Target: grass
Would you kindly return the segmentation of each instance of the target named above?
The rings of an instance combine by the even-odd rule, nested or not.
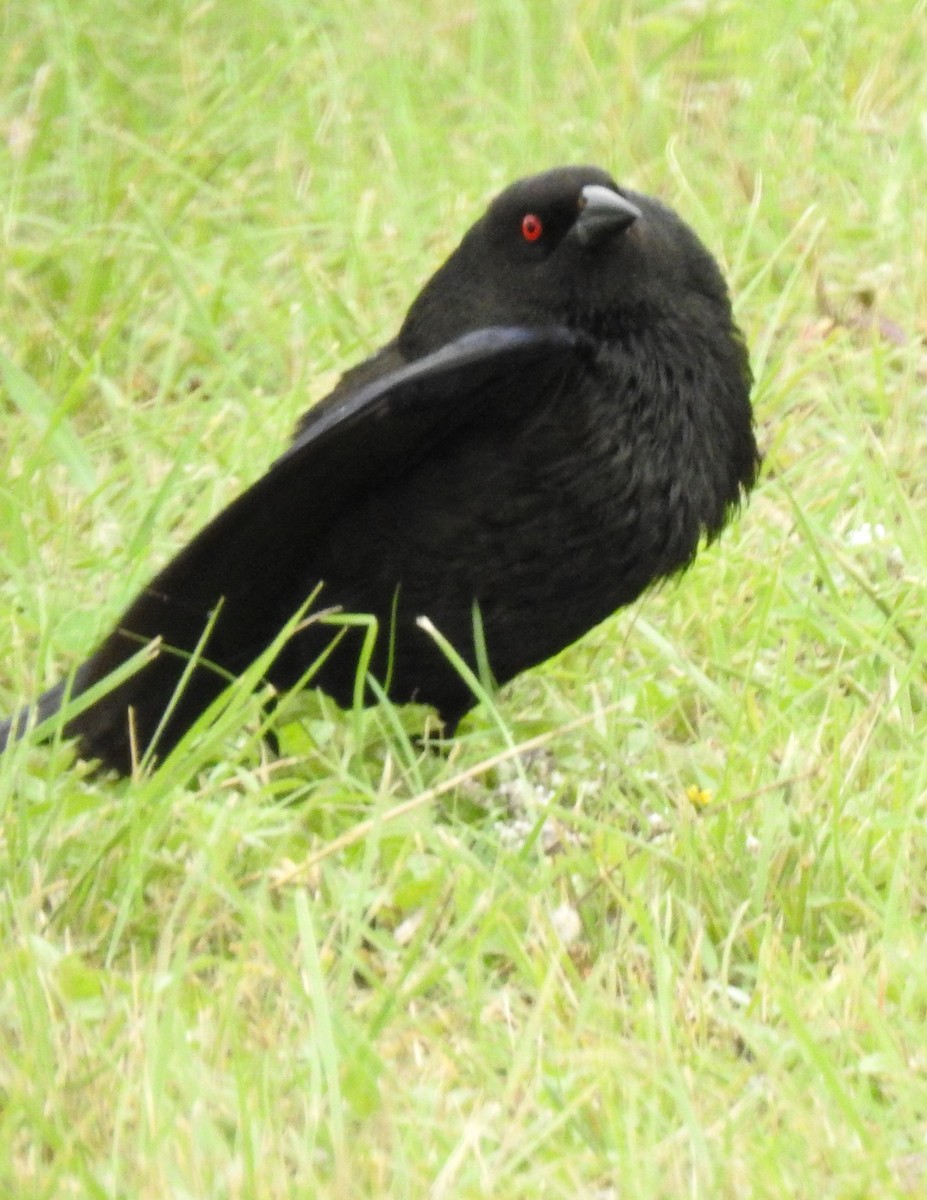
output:
[[[0,760],[0,1192],[14,1197],[668,1197],[915,1197],[927,1189],[925,579],[927,222],[920,192],[927,165],[924,3],[605,3],[366,3],[9,0],[1,20],[0,163],[5,267],[1,290],[0,697],[6,710],[83,656],[141,582],[280,451],[297,415],[351,363],[391,334],[417,288],[504,181],[560,161],[594,161],[676,205],[723,261],[752,351],[766,470],[748,511],[690,572],[513,685],[468,720],[446,760],[415,749],[422,713],[343,713],[311,693],[283,712],[281,760],[261,755],[259,703],[241,686],[164,770],[127,784],[86,777],[65,745],[17,747]]]

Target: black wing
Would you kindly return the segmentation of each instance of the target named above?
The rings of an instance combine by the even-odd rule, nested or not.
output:
[[[496,327],[470,332],[433,353],[340,396],[336,393],[305,420],[292,446],[272,464],[267,473],[212,520],[153,580],[127,609],[113,632],[76,672],[71,694],[82,694],[131,657],[145,643],[159,636],[168,649],[66,725],[66,732],[80,736],[83,752],[125,772],[131,768],[134,748],[145,750],[174,694],[190,655],[199,648],[206,662],[190,676],[166,726],[159,733],[159,749],[166,752],[226,685],[229,673],[240,671],[265,648],[321,581],[310,577],[314,546],[335,515],[386,480],[411,471],[437,445],[473,424],[517,421],[520,407],[537,402],[577,361],[579,338],[562,326],[537,329]],[[64,698],[60,684],[40,698],[34,715],[43,720],[54,713]],[[0,747],[23,730],[29,715],[26,711],[0,727]],[[130,744],[127,710],[132,709],[135,748]],[[200,644],[211,619],[208,641]]]

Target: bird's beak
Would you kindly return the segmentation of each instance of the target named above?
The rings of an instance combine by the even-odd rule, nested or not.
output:
[[[584,248],[596,245],[609,234],[622,232],[628,228],[642,215],[640,209],[617,193],[603,186],[590,184],[582,188],[579,203],[580,212],[573,229],[574,235]]]

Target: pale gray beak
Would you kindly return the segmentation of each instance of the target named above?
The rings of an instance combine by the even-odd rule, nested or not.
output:
[[[642,215],[640,209],[617,193],[601,185],[589,184],[582,188],[579,204],[580,212],[573,231],[577,239],[584,248],[595,245],[611,233],[622,232],[628,228]]]

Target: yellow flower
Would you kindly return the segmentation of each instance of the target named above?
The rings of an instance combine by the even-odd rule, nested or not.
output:
[[[686,789],[686,795],[690,802],[698,809],[704,809],[710,804],[713,798],[712,792],[697,785],[692,785]]]

